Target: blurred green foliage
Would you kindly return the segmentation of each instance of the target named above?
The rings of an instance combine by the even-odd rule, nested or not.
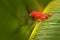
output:
[[[34,10],[41,11],[42,11],[49,1],[50,0],[46,0],[44,4],[44,0],[42,1],[38,0],[40,1],[36,0],[37,1],[33,0],[0,0],[0,40],[28,40],[28,39],[33,28],[32,26],[35,21],[36,20],[32,20],[32,19],[29,15],[30,12]],[[42,10],[41,8],[42,6]],[[39,3],[40,2],[42,3]],[[41,4],[41,5],[40,6],[40,4]]]

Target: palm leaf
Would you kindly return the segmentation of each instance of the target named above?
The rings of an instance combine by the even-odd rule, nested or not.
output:
[[[51,3],[45,8],[47,9],[42,12],[47,13],[52,13],[56,15],[46,20],[41,22],[40,25],[40,26],[36,32],[33,38],[31,39],[34,40],[60,40],[60,18],[57,17],[60,17],[60,13],[59,15],[60,11],[60,0],[53,0],[52,3]],[[49,8],[48,9],[48,7],[49,7]],[[36,27],[37,27],[37,26],[36,25]]]

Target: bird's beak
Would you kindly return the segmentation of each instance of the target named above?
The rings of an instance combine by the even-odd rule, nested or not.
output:
[[[30,13],[29,16],[32,16]]]

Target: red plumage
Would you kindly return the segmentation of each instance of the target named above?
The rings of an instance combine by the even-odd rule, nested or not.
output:
[[[37,19],[43,20],[48,18],[50,16],[46,14],[45,14],[42,12],[32,11],[30,15],[36,18]],[[49,15],[52,16],[52,15],[53,14]]]

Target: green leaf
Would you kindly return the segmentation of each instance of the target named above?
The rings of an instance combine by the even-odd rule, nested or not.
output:
[[[34,39],[32,40],[60,40],[60,17],[59,19],[60,15],[60,0],[54,0],[53,3],[50,4],[50,8],[47,12],[47,13],[51,13],[55,15],[46,20],[41,22],[40,26],[36,34]]]

